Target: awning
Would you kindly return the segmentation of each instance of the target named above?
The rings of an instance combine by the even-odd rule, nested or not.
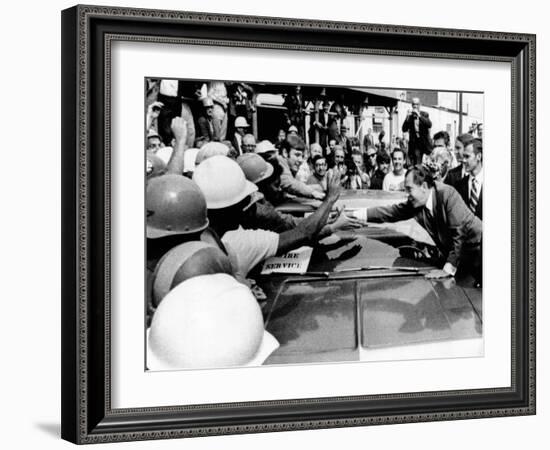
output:
[[[311,101],[320,100],[325,98],[348,106],[360,106],[367,102],[369,106],[395,107],[400,99],[399,95],[399,91],[385,90],[377,90],[365,88],[354,88],[334,86],[320,86],[300,85],[302,98],[306,101]],[[257,93],[286,95],[295,93],[295,85],[265,84],[256,83],[251,84]]]

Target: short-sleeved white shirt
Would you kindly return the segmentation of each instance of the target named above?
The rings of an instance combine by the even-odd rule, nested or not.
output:
[[[268,258],[276,255],[279,242],[279,235],[274,232],[259,229],[253,230],[246,230],[240,227],[238,229],[226,232],[221,239],[226,249],[236,275],[245,278],[250,270],[258,264]]]
[[[389,172],[384,178],[382,188],[385,191],[404,191],[405,171],[403,170],[401,175],[396,175],[392,172]]]

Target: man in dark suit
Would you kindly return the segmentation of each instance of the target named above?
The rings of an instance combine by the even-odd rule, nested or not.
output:
[[[417,166],[408,170],[405,179],[405,189],[408,194],[408,200],[402,203],[384,207],[367,208],[367,221],[376,222],[394,222],[414,218],[431,236],[442,256],[444,263],[442,269],[434,270],[427,274],[426,278],[442,278],[452,276],[459,270],[465,270],[471,272],[477,283],[481,285],[481,255],[482,223],[469,209],[455,189],[442,183],[434,181],[430,171],[425,167]]]
[[[213,110],[214,102],[209,98],[204,98],[203,101],[203,106],[205,112],[203,116],[199,117],[198,121],[198,126],[199,132],[198,137],[202,138],[207,142],[219,140],[219,139],[216,135],[216,133],[213,121]]]
[[[412,110],[410,110],[402,126],[402,132],[409,132],[409,142],[408,155],[412,165],[414,165],[422,163],[422,156],[430,153],[433,147],[430,135],[430,130],[432,126],[432,123],[427,112],[420,110],[420,102],[418,98],[412,98]]]
[[[455,154],[458,164],[458,166],[448,171],[444,182],[447,184],[456,188],[457,183],[467,175],[465,168],[463,164],[463,154],[465,146],[469,143],[474,139],[472,135],[465,133],[457,137],[455,143]]]
[[[347,135],[347,131],[348,131],[346,126],[342,124],[340,128],[340,134],[338,139],[338,143],[341,145],[345,152],[347,157],[351,157],[351,143],[350,139]]]
[[[315,115],[312,117],[313,121],[310,128],[310,142],[315,142],[315,131],[318,131],[319,135],[319,141],[318,141],[325,152],[328,144],[328,128],[330,117],[329,113],[330,107],[330,102],[327,100],[323,100],[322,111],[318,111],[318,117],[315,121]]]
[[[463,163],[467,176],[456,183],[455,187],[463,199],[466,204],[476,216],[482,219],[482,202],[483,182],[482,143],[477,139],[475,139],[467,144],[464,150],[463,157]]]
[[[375,146],[374,138],[372,134],[372,129],[369,128],[363,139],[363,143],[364,151],[368,151],[369,148],[374,148]]]

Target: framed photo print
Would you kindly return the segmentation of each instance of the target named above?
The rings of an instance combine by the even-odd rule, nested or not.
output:
[[[63,156],[62,437],[76,443],[89,443],[535,414],[535,35],[88,6],[76,6],[62,12]]]

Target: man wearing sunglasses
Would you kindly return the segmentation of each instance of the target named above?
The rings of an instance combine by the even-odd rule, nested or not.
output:
[[[377,150],[373,147],[369,147],[366,152],[365,155],[365,164],[366,172],[371,180],[374,175],[374,174],[378,168],[377,159]]]

